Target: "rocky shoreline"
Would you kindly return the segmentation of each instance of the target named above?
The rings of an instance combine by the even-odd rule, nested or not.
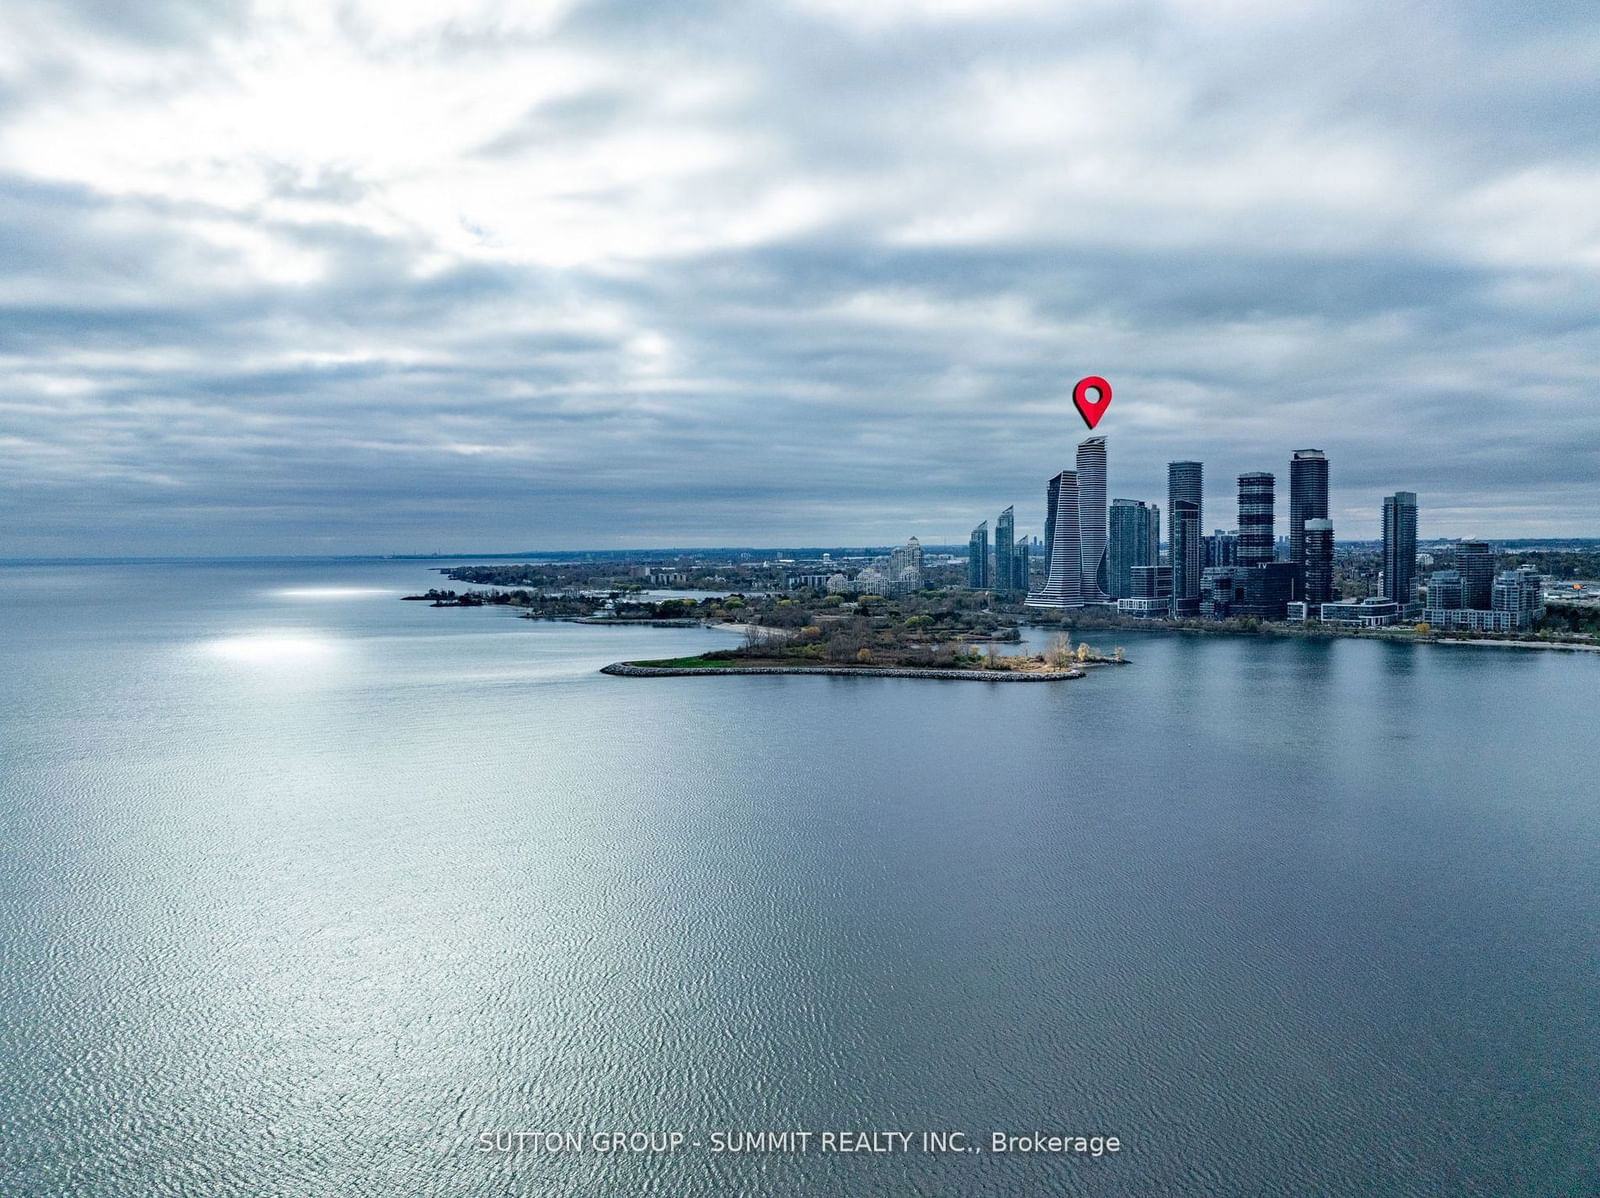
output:
[[[1039,672],[901,667],[801,666],[732,666],[723,668],[652,667],[619,661],[603,667],[600,672],[619,677],[644,677],[769,674],[774,675],[794,675],[803,674],[857,677],[861,676],[997,682],[1051,682],[1085,677],[1085,670],[1079,669]]]

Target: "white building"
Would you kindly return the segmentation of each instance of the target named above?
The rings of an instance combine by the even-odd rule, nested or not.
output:
[[[1401,618],[1401,606],[1396,601],[1378,596],[1371,596],[1358,601],[1333,602],[1322,604],[1320,609],[1322,622],[1347,627],[1375,627],[1396,624]]]
[[[1166,618],[1169,614],[1171,606],[1170,596],[1161,598],[1124,598],[1116,600],[1116,608],[1119,614],[1142,619]]]

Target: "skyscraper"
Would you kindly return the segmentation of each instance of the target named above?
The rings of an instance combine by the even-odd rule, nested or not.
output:
[[[1274,501],[1275,476],[1270,473],[1252,472],[1238,475],[1238,521],[1239,531],[1238,564],[1247,567],[1274,561]]]
[[[1028,541],[1025,537],[1016,541],[1013,548],[1012,559],[1012,575],[1010,589],[1025,595],[1030,588],[1030,547]]]
[[[1048,575],[1042,590],[1027,597],[1025,605],[1034,607],[1071,608],[1084,606],[1081,578],[1082,561],[1079,541],[1078,482],[1076,472],[1064,470],[1050,481],[1048,491],[1051,509],[1048,522],[1052,532],[1052,540],[1046,547],[1049,557]]]
[[[1014,544],[1014,507],[1008,506],[1000,515],[996,522],[994,544],[994,567],[992,585],[995,590],[1003,592],[1012,589],[1014,578],[1013,562]]]
[[[1334,539],[1332,522],[1324,517],[1304,521],[1304,597],[1315,613],[1321,603],[1333,601],[1333,555]]]
[[[972,531],[969,541],[968,585],[969,589],[980,590],[988,589],[990,584],[989,567],[989,540],[987,520]]]
[[[1400,604],[1402,619],[1407,615],[1406,609],[1414,605],[1416,600],[1417,516],[1417,497],[1415,493],[1401,491],[1383,499],[1383,597]]]
[[[1151,519],[1152,511],[1142,500],[1113,499],[1110,506],[1106,563],[1107,593],[1113,598],[1133,598],[1131,570],[1136,567],[1157,565],[1158,545],[1151,533],[1158,527]]]
[[[1492,602],[1492,592],[1495,576],[1495,554],[1487,542],[1479,540],[1469,540],[1460,542],[1456,554],[1456,568],[1462,579],[1462,607],[1468,609],[1489,610]]]
[[[1294,451],[1291,459],[1289,517],[1290,561],[1306,564],[1304,528],[1308,520],[1328,518],[1329,472],[1328,460],[1322,451],[1314,449]]]
[[[1171,545],[1172,595],[1171,611],[1174,618],[1190,618],[1199,614],[1203,553],[1201,526],[1201,504],[1180,497],[1171,503],[1169,536]],[[1180,577],[1187,594],[1179,590]]]
[[[1080,530],[1081,577],[1084,600],[1089,603],[1100,602],[1108,598],[1106,571],[1107,523],[1107,460],[1106,437],[1089,437],[1078,444],[1076,457]]]
[[[1048,573],[1052,559],[1054,540],[1054,527],[1060,481],[1060,474],[1051,479],[1047,487],[1047,502],[1042,549],[1046,571]]]
[[[1200,575],[1203,565],[1203,549],[1199,532],[1202,519],[1203,465],[1196,461],[1176,461],[1168,465],[1168,514],[1173,606],[1174,614],[1194,615],[1198,612]],[[1186,534],[1181,527],[1192,515],[1194,523],[1192,531]],[[1191,505],[1181,513],[1177,505],[1181,502]]]

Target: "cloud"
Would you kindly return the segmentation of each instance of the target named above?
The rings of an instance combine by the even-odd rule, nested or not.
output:
[[[1207,462],[1207,524],[1232,526],[1232,475],[1286,467],[1290,451],[1314,444],[1330,452],[1339,534],[1374,536],[1383,492],[1418,490],[1426,535],[1600,535],[1599,246],[1598,21],[1590,8],[1156,2],[1078,5],[931,3],[470,3],[48,4],[19,0],[0,16],[0,554],[383,551],[706,543],[871,543],[956,535],[1013,502],[1023,530],[1079,435],[1066,397],[1081,373],[1111,377],[1118,396],[1108,420],[1113,494],[1162,500],[1167,459]]]

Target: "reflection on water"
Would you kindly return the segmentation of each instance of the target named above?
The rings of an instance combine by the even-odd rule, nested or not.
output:
[[[286,668],[297,668],[332,657],[342,649],[336,638],[315,632],[274,631],[219,638],[204,642],[203,647],[208,654],[229,661]]]
[[[1585,769],[1600,656],[1086,631],[1101,649],[1123,645],[1134,664],[1051,687],[820,677],[614,679],[601,664],[737,644],[730,631],[534,622],[501,608],[438,610],[397,599],[438,582],[424,563],[0,568],[0,1194],[105,1196],[674,1195],[1363,1193],[1599,1194],[1600,1077],[1600,816]],[[1129,1151],[1091,1164],[996,1154],[708,1158],[704,1153],[497,1157],[472,1150],[479,1131],[827,1128],[1116,1133]]]
[[[318,586],[316,587],[296,587],[275,589],[269,593],[279,598],[306,600],[333,600],[377,597],[395,594],[392,589],[357,586]]]

